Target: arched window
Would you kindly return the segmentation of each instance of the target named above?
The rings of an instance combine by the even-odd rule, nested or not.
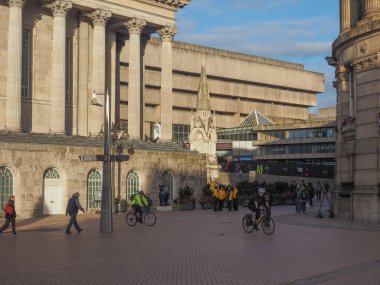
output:
[[[56,168],[52,168],[48,169],[45,173],[44,178],[47,179],[61,179],[60,174]]]
[[[8,202],[9,196],[14,194],[13,189],[13,174],[9,168],[5,167],[0,167],[0,209],[2,210]]]
[[[101,203],[102,181],[102,174],[98,169],[95,169],[91,170],[88,176],[87,187],[87,208],[90,209],[100,209],[101,207]]]
[[[169,200],[173,200],[174,190],[173,179],[173,175],[168,171],[166,171],[163,175],[163,184],[166,185],[169,189]]]
[[[137,172],[135,171],[130,171],[127,176],[127,199],[130,199],[130,197],[132,194],[136,194],[139,190],[140,186],[139,181],[139,177]]]

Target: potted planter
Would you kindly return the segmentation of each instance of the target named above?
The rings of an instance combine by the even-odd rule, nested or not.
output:
[[[122,199],[119,204],[120,206],[120,212],[126,212],[127,210],[128,205],[127,200],[123,199]]]
[[[195,203],[196,199],[193,196],[193,190],[189,186],[185,186],[184,188],[181,187],[178,192],[179,197],[177,198],[177,202],[180,206],[180,209],[183,210],[191,210],[195,209]]]

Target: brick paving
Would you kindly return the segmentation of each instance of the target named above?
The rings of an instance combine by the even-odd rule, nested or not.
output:
[[[272,213],[277,226],[273,236],[267,236],[261,231],[248,234],[242,230],[241,220],[247,209],[242,207],[239,212],[214,212],[210,210],[203,210],[157,213],[157,223],[152,228],[138,223],[134,228],[125,224],[125,215],[114,215],[114,234],[99,234],[99,215],[79,215],[79,223],[85,230],[80,234],[65,235],[64,229],[68,219],[64,216],[54,216],[18,221],[18,233],[15,238],[8,232],[0,234],[0,284],[7,284],[196,284],[321,284],[325,285],[340,284],[380,284],[380,227],[369,227],[361,224],[345,223],[332,219],[315,219],[315,211],[306,215],[294,213],[294,206],[273,206]]]

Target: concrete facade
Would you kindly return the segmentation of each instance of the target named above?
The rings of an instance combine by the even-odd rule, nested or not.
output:
[[[341,12],[341,31],[339,36],[333,44],[332,51],[332,57],[327,58],[329,64],[336,68],[336,80],[333,84],[337,91],[337,125],[338,129],[336,159],[337,163],[336,174],[336,186],[333,198],[335,212],[338,217],[373,223],[380,223],[380,203],[379,186],[380,178],[379,163],[380,159],[379,152],[379,129],[380,125],[379,114],[380,109],[379,92],[380,81],[379,76],[380,28],[380,1],[374,0],[351,1],[343,0],[340,2]]]

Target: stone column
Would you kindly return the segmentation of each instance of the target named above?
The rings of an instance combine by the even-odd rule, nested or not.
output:
[[[145,53],[145,49],[149,40],[150,40],[151,36],[150,34],[142,34],[141,39],[141,56],[140,54],[141,60],[141,64],[140,73],[141,83],[140,87],[141,91],[141,101],[140,105],[142,111],[141,112],[142,128],[141,130],[143,141],[146,136],[150,136],[150,130],[145,124],[145,76],[144,78],[145,64],[144,57]]]
[[[350,23],[351,17],[351,10],[350,8],[351,0],[340,0],[340,32],[342,33],[348,31],[351,27],[351,21]]]
[[[51,9],[53,14],[53,31],[52,70],[51,93],[51,132],[61,134],[65,134],[65,79],[66,71],[65,73],[66,61],[66,19],[67,13],[72,7],[71,1],[56,1],[46,6]]]
[[[21,130],[21,94],[22,72],[22,9],[26,1],[27,0],[9,0],[9,11],[8,34],[7,79],[7,92],[6,109],[5,128],[12,130]]]
[[[115,94],[115,106],[116,104],[115,111],[115,123],[120,123],[120,55],[125,45],[125,39],[121,38],[117,38],[116,55],[116,74],[115,79],[116,83]]]
[[[351,165],[350,160],[346,153],[345,141],[342,136],[342,128],[347,121],[350,115],[350,106],[349,102],[350,90],[350,82],[349,77],[350,71],[350,67],[342,66],[338,66],[336,70],[336,76],[337,80],[336,84],[337,90],[337,123],[338,131],[336,141],[336,156],[337,160],[336,173],[336,182],[338,186],[343,182],[352,182],[351,169]]]
[[[367,17],[380,12],[380,0],[362,0],[362,3],[363,17]]]
[[[361,16],[361,5],[360,1],[356,0],[350,0],[351,16],[351,21],[350,19],[351,24],[351,28],[354,28],[359,20]]]
[[[105,91],[106,77],[105,73],[106,63],[106,28],[105,28],[109,18],[111,17],[111,13],[107,11],[96,9],[95,11],[86,15],[92,20],[94,28],[93,33],[93,46],[92,51],[93,55],[92,60],[92,81],[93,91],[99,94],[105,94],[106,90]],[[95,136],[99,133],[104,122],[104,113],[103,106],[92,105],[90,106],[89,131],[90,135]],[[104,125],[103,130],[104,132]]]
[[[129,32],[130,38],[129,49],[129,68],[128,91],[128,130],[130,138],[139,140],[143,137],[141,132],[143,123],[142,121],[141,98],[141,72],[140,74],[141,66],[141,54],[140,47],[141,41],[141,34],[142,30],[146,24],[146,21],[134,18],[126,23],[126,26]]]
[[[161,141],[172,141],[172,108],[173,104],[172,83],[172,43],[174,35],[177,33],[178,29],[176,27],[166,26],[157,32],[160,34],[162,42],[161,67],[161,121]]]

